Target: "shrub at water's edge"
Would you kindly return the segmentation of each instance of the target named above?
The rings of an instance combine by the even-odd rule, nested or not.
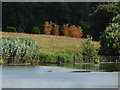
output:
[[[96,47],[92,42],[92,36],[91,38],[88,34],[87,36],[87,40],[86,38],[85,43],[84,41],[82,47],[83,45],[82,49],[84,49],[82,51],[83,55],[89,56],[93,57],[98,55],[98,48],[96,48]]]
[[[91,38],[88,34],[87,36],[87,40],[86,38],[85,42],[82,43],[82,55],[86,57],[86,56],[89,57],[89,62],[94,63],[99,63],[99,55],[98,57],[99,48],[96,47],[92,42],[92,36]]]
[[[8,64],[13,63],[17,64],[15,63],[25,63],[30,62],[31,59],[34,52],[36,51],[37,47],[35,44],[35,41],[31,39],[27,38],[17,38],[7,37],[3,37],[2,40],[2,55],[3,63]]]

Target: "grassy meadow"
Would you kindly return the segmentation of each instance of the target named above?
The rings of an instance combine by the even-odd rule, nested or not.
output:
[[[87,39],[81,38],[74,38],[63,36],[46,35],[44,34],[32,34],[18,33],[6,32],[2,32],[2,37],[18,37],[31,38],[35,40],[37,45],[40,46],[40,51],[43,52],[54,53],[66,50],[70,50],[78,52],[81,52],[82,46],[82,42],[83,42]],[[100,47],[100,46],[99,42],[93,41],[93,43],[96,47]]]

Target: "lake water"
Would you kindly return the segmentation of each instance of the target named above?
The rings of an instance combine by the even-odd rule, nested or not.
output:
[[[78,64],[72,65],[74,64],[67,64],[59,66],[55,65],[48,65],[30,66],[3,66],[2,69],[2,87],[5,88],[118,88],[118,73],[120,70],[120,63],[103,63],[99,65],[91,64]]]

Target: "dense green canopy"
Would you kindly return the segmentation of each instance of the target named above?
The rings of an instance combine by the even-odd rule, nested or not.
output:
[[[6,31],[6,27],[13,27],[17,28],[21,27],[24,31],[26,33],[32,33],[33,26],[34,27],[40,27],[41,33],[43,33],[44,23],[46,21],[52,21],[55,23],[60,25],[60,33],[62,36],[62,32],[61,32],[63,24],[68,23],[72,25],[81,26],[83,30],[83,37],[86,37],[87,34],[93,36],[93,39],[98,40],[100,35],[100,32],[103,32],[108,24],[111,22],[113,16],[118,15],[116,14],[120,13],[120,4],[118,3],[100,3],[84,2],[3,2],[2,7],[3,9],[2,16],[3,22],[2,20],[3,27],[3,31]]]
[[[107,28],[106,28],[105,32],[102,33],[101,40],[100,39],[101,43],[100,41],[101,45],[101,54],[106,55],[120,55],[120,14],[117,15],[117,16],[112,19],[112,24],[111,22]]]

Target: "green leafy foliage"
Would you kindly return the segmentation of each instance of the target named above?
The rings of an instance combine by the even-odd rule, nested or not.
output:
[[[118,14],[120,13],[120,3],[114,3],[116,2],[112,3],[107,3],[99,4],[97,5],[95,10],[94,10],[92,14],[89,15],[90,19],[89,18],[90,24],[89,33],[93,38],[94,36],[94,40],[99,40],[100,34],[102,31],[103,33],[106,27],[107,26],[112,22],[112,18]]]
[[[34,34],[40,34],[40,28],[38,27],[33,27],[32,32]]]
[[[8,32],[16,32],[16,28],[14,27],[7,27],[6,30]]]
[[[103,33],[102,33],[100,42],[101,46],[101,54],[106,55],[120,55],[120,14],[115,17],[113,17],[112,21],[113,22],[109,24],[109,27],[108,25]]]

